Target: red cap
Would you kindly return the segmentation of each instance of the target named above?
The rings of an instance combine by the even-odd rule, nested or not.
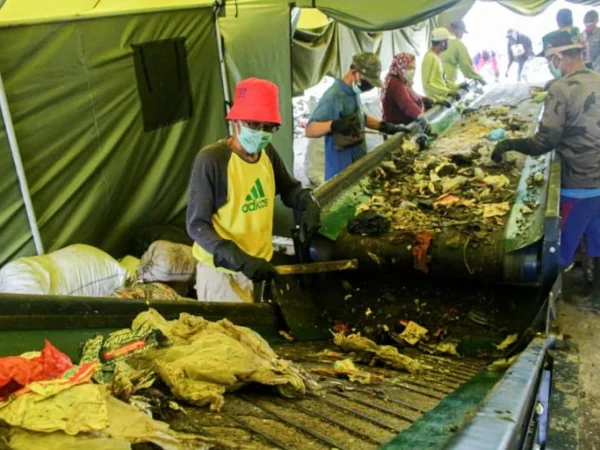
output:
[[[236,87],[234,103],[227,116],[227,120],[237,120],[258,122],[271,123],[279,125],[282,123],[279,109],[278,94],[278,87],[270,81],[256,78],[248,78],[240,82]]]

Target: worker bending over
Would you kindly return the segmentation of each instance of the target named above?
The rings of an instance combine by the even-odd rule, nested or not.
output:
[[[448,30],[444,28],[437,28],[432,31],[431,39],[432,43],[430,50],[425,55],[422,62],[422,73],[421,71],[423,89],[426,96],[437,101],[442,101],[446,100],[450,97],[458,100],[460,96],[457,88],[451,88],[446,79],[441,59],[439,55],[447,49],[450,36]]]
[[[507,43],[508,64],[505,75],[508,78],[511,66],[515,62],[517,63],[518,67],[517,81],[521,82],[525,65],[530,58],[534,56],[532,42],[530,38],[513,29],[508,29],[506,36],[508,44]]]
[[[463,35],[467,33],[465,25],[463,21],[457,21],[450,24],[449,35],[448,48],[439,55],[442,62],[448,85],[453,88],[458,88],[457,81],[457,72],[460,70],[464,78],[469,79],[476,80],[484,86],[486,83],[481,75],[474,69],[472,60],[467,48],[462,39]]]
[[[269,261],[273,254],[272,235],[275,198],[278,193],[285,205],[295,209],[310,234],[319,226],[319,207],[310,190],[302,188],[300,182],[290,175],[277,152],[270,142],[281,123],[277,86],[269,81],[251,78],[239,83],[236,88],[234,104],[227,116],[232,125],[234,135],[204,148],[197,155],[191,175],[187,216],[187,231],[194,241],[193,253],[198,261],[196,287],[198,299],[202,301],[238,301],[251,302],[253,298],[253,281],[262,281],[273,277],[276,271]]]
[[[365,52],[354,56],[350,70],[340,79],[336,79],[334,83],[324,94],[310,118],[305,131],[306,137],[315,138],[325,137],[325,180],[329,180],[366,154],[366,144],[364,134],[365,127],[374,130],[387,134],[394,134],[404,129],[402,127],[385,122],[365,114],[360,98],[360,94],[371,90],[375,87],[383,87],[380,79],[381,63],[378,56],[373,53]]]
[[[499,162],[505,152],[512,150],[531,156],[541,155],[555,149],[561,159],[561,211],[562,223],[560,264],[564,269],[571,264],[578,245],[583,236],[587,238],[588,256],[594,258],[595,262],[592,293],[590,297],[576,299],[580,306],[600,310],[600,74],[586,68],[582,56],[582,45],[568,32],[561,31],[552,33],[546,40],[545,54],[548,60],[550,69],[557,81],[551,85],[546,101],[543,116],[535,137],[500,141],[496,146],[492,155],[494,161]]]

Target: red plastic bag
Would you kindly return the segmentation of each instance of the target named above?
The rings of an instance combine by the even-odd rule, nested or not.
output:
[[[73,367],[73,364],[68,356],[54,347],[49,341],[45,340],[45,346],[38,357],[31,358],[27,358],[20,356],[12,356],[0,358],[0,400],[2,400],[12,393],[32,382],[53,379],[62,376],[65,372]]]

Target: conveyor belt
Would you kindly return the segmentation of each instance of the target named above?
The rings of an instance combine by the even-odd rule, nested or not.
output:
[[[324,387],[324,395],[295,400],[285,399],[275,395],[270,390],[246,388],[239,392],[226,395],[225,405],[220,413],[210,413],[207,408],[195,408],[183,405],[185,412],[175,414],[168,420],[173,428],[182,431],[198,433],[215,438],[234,440],[237,444],[259,449],[279,448],[284,450],[325,449],[337,448],[343,450],[376,449],[407,429],[420,418],[480,371],[485,362],[471,359],[455,359],[423,355],[418,358],[423,365],[428,367],[422,374],[414,375],[383,368],[359,367],[364,370],[384,376],[383,382],[374,384],[362,385],[338,378],[322,378],[321,383]],[[331,363],[312,362],[309,355],[314,351],[309,345],[291,344],[277,347],[276,351],[283,356],[295,359],[306,371],[316,368],[331,368]]]
[[[542,157],[525,159],[517,192],[505,230],[501,227],[490,232],[490,242],[483,245],[456,245],[455,233],[451,226],[445,227],[435,238],[429,250],[431,257],[430,274],[451,277],[475,278],[481,280],[540,285],[542,263],[551,266],[547,273],[555,275],[556,260],[542,250],[544,236],[548,231],[547,217],[558,216],[555,191],[559,190],[560,178],[550,154]],[[369,173],[391,155],[402,143],[402,136],[391,139],[317,190],[316,193],[323,207],[324,235],[335,238],[334,245],[316,241],[311,252],[315,260],[357,258],[363,268],[394,265],[394,269],[411,270],[414,264],[411,248],[411,236],[406,236],[406,241],[381,237],[362,237],[349,234],[345,229],[346,222],[354,213],[358,205],[368,200]],[[528,97],[528,91],[506,90],[491,91],[476,101],[474,105],[515,103],[517,112],[531,119],[531,132],[533,132],[541,106],[522,99]],[[438,131],[450,125],[460,116],[454,109],[434,113]],[[538,171],[545,177],[538,187],[533,187],[527,183],[528,178]],[[541,205],[531,214],[524,214],[520,206],[528,201]],[[552,225],[556,229],[558,224],[553,220]],[[506,99],[508,92],[513,97]]]

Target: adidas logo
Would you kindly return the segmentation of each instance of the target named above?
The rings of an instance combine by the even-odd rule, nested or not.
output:
[[[242,210],[243,213],[247,213],[259,210],[265,208],[269,205],[268,204],[261,181],[257,178],[254,185],[251,189],[249,194],[245,198],[246,203],[243,205]]]

